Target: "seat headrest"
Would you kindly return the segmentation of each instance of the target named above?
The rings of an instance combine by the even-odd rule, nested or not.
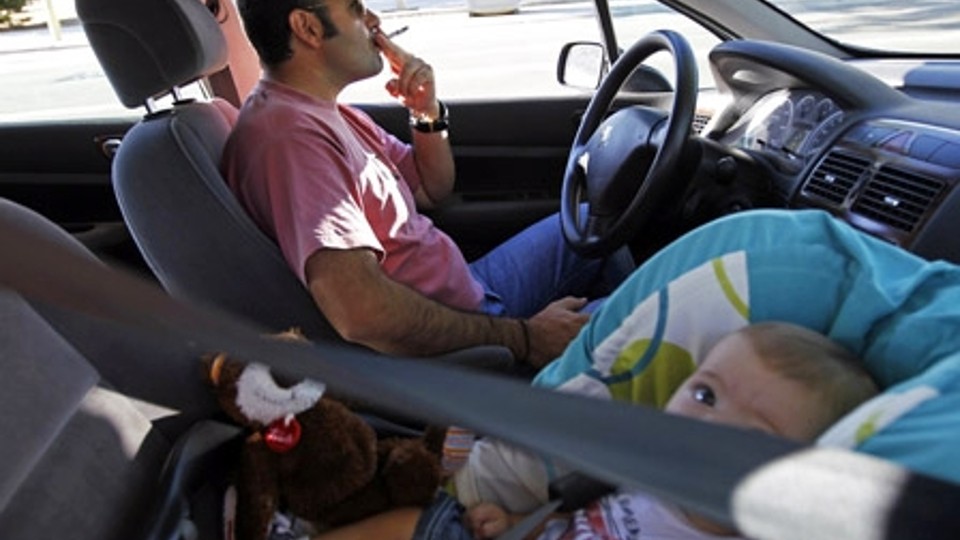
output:
[[[88,39],[107,77],[122,103],[129,108],[141,107],[148,99],[167,93],[172,89],[218,71],[227,63],[227,45],[216,18],[200,0],[76,0],[76,10]]]

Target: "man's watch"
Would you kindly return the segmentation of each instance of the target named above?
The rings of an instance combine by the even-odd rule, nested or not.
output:
[[[423,133],[432,133],[444,131],[449,128],[449,117],[447,108],[443,102],[438,99],[439,114],[436,118],[432,118],[422,115],[417,115],[411,114],[410,119],[410,124],[413,129]]]

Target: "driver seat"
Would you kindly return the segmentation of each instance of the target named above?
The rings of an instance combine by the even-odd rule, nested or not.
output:
[[[125,221],[148,266],[170,294],[223,308],[275,332],[298,327],[308,339],[343,341],[318,309],[307,289],[290,270],[278,246],[257,227],[232,194],[218,169],[221,153],[239,111],[223,99],[201,100],[183,98],[181,87],[220,71],[227,64],[227,43],[215,15],[199,0],[76,0],[76,10],[90,43],[120,101],[128,108],[146,107],[148,113],[126,133],[115,155],[112,167],[112,183]],[[442,359],[497,371],[511,369],[514,360],[508,348],[488,346],[443,355]],[[173,99],[173,105],[162,109],[154,99],[169,94]]]
[[[229,191],[218,170],[220,154],[239,111],[223,99],[206,101],[182,99],[180,87],[221,70],[227,63],[227,44],[215,18],[199,0],[76,0],[76,9],[91,45],[120,100],[128,108],[146,106],[147,115],[127,132],[115,155],[112,167],[113,187],[125,221],[148,266],[170,294],[217,305],[275,331],[297,326],[310,338],[332,338],[337,335],[321,315],[306,290],[288,268],[277,246],[258,229]],[[171,93],[174,103],[161,109],[153,99]]]

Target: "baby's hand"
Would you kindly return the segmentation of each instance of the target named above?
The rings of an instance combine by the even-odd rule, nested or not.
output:
[[[491,503],[480,503],[468,509],[464,517],[465,524],[476,539],[487,539],[494,538],[504,533],[511,525],[511,517],[503,508]]]

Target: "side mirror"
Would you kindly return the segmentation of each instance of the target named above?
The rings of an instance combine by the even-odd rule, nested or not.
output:
[[[558,81],[565,86],[586,90],[596,90],[609,70],[610,65],[602,45],[594,42],[572,42],[564,45],[561,51],[558,63],[557,74]],[[647,65],[640,65],[627,79],[624,84],[622,90],[628,92],[672,92],[673,88],[668,80],[657,70]]]
[[[557,69],[557,78],[562,85],[585,90],[596,90],[608,70],[608,64],[603,46],[599,43],[589,42],[572,42],[564,45],[560,53]]]

